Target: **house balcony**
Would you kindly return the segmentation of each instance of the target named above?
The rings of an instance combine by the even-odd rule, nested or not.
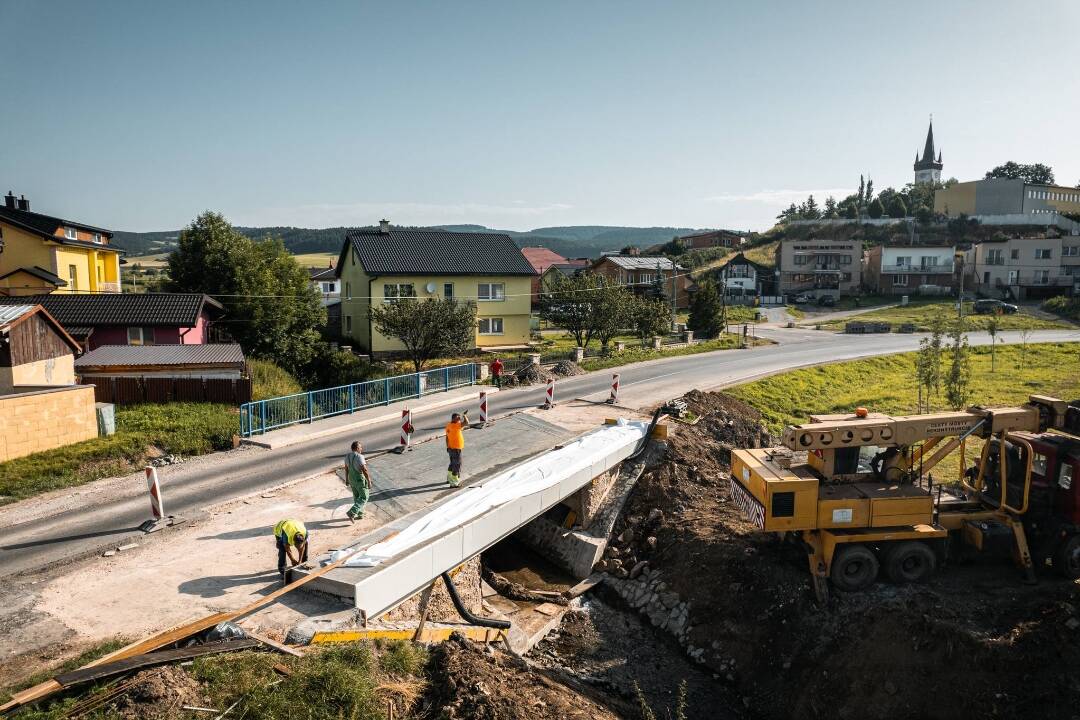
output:
[[[996,277],[994,285],[999,286],[1046,287],[1070,287],[1074,284],[1075,276],[1060,274],[1051,274],[1045,277],[1029,273],[1024,273],[1012,278],[1005,279]]]
[[[881,272],[885,274],[947,274],[951,275],[955,269],[955,264],[951,262],[934,265],[908,264],[882,264],[881,268]]]
[[[121,284],[117,282],[97,282],[97,292],[106,293],[118,293],[122,292]]]

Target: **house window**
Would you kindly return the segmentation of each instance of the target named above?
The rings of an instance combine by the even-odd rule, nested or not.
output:
[[[1037,285],[1047,285],[1049,281],[1049,270],[1036,270],[1034,273],[1034,283]]]
[[[911,256],[898,256],[896,260],[896,265],[899,267],[911,267]]]
[[[77,240],[77,229],[70,227],[64,227],[65,239]]]
[[[503,318],[494,317],[488,318],[479,318],[478,325],[478,331],[480,335],[503,335]]]
[[[938,262],[938,257],[934,256],[921,256],[921,267],[925,268],[937,266]]]
[[[1035,248],[1035,259],[1051,259],[1051,248]]]
[[[102,235],[99,233],[94,233],[93,236],[93,242],[97,244],[102,244]]]
[[[70,289],[74,291],[78,289],[77,276],[77,265],[69,265],[68,270],[69,281],[69,285]]]
[[[1067,246],[1063,248],[1063,256],[1080,256],[1080,246]]]
[[[1018,248],[1014,249],[1010,249],[1010,259],[1014,260],[1018,260],[1019,258],[1020,253]]]
[[[154,328],[150,327],[129,327],[127,331],[129,345],[151,345],[155,344],[155,339]]]
[[[478,286],[478,300],[483,301],[505,301],[504,283],[480,283]],[[499,332],[501,333],[501,320],[499,320],[500,328]]]
[[[987,252],[986,264],[991,265],[1000,265],[1004,264],[1003,250],[999,249],[992,249]]]
[[[443,295],[445,299],[454,299],[454,287],[453,283],[444,283],[443,288]]]
[[[404,298],[415,298],[416,296],[413,283],[386,283],[384,286],[384,301],[389,303]]]
[[[1060,488],[1067,490],[1071,489],[1073,477],[1073,466],[1063,462],[1060,469],[1059,474],[1058,484]]]
[[[95,269],[97,269],[97,279],[98,283],[102,283],[103,281],[103,268],[99,266]]]
[[[351,282],[346,281],[345,286],[345,293],[346,299],[352,299],[351,290]]]
[[[893,285],[899,287],[906,287],[908,284],[908,280],[909,276],[905,274],[899,274],[893,276]]]
[[[839,263],[843,265],[850,264],[852,263],[852,255],[841,255],[839,258]]]
[[[331,282],[321,282],[321,289],[324,294],[332,294],[335,290],[335,283]]]
[[[345,315],[345,333],[352,333],[352,319],[351,315]]]

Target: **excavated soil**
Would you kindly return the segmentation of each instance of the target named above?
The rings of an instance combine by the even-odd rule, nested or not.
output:
[[[135,685],[116,701],[107,713],[108,717],[117,717],[126,720],[162,720],[188,716],[189,712],[181,710],[185,706],[206,707],[210,700],[204,693],[200,684],[179,665],[171,665],[142,671],[134,675]]]
[[[429,668],[429,691],[424,703],[427,717],[458,718],[465,720],[562,720],[566,718],[617,720],[620,716],[582,694],[583,688],[572,688],[539,672],[530,670],[522,661],[505,654],[489,652],[454,634],[449,640],[433,648]]]
[[[645,562],[691,607],[688,644],[704,650],[699,660],[740,695],[747,711],[761,718],[951,718],[959,716],[1006,718],[1080,718],[1080,594],[1076,585],[1044,573],[1037,586],[1025,586],[1013,565],[983,561],[946,566],[927,584],[903,587],[881,582],[862,594],[833,593],[825,608],[813,601],[805,552],[799,547],[756,532],[743,518],[728,495],[729,449],[767,444],[758,413],[733,397],[694,392],[685,397],[690,409],[702,418],[696,425],[681,427],[671,440],[664,461],[643,476],[623,512],[604,563],[608,571],[623,578]]]

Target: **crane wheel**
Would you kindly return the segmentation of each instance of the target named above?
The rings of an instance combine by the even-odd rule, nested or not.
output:
[[[862,590],[870,586],[876,579],[879,569],[879,562],[873,552],[865,546],[860,544],[846,544],[837,549],[830,568],[830,578],[834,586],[839,590],[850,592]]]
[[[1071,580],[1080,579],[1080,534],[1074,534],[1067,539],[1058,550],[1053,559],[1054,568],[1065,577]]]
[[[923,542],[914,541],[898,542],[887,550],[885,562],[887,575],[896,584],[922,582],[936,571],[937,559],[932,549]]]

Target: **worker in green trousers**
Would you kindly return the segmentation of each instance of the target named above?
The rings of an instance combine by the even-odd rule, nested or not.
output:
[[[358,441],[354,441],[351,445],[351,449],[345,459],[346,475],[346,483],[352,492],[354,502],[346,514],[352,523],[363,517],[365,507],[368,500],[371,486],[371,475],[365,458],[362,453],[362,444]]]

